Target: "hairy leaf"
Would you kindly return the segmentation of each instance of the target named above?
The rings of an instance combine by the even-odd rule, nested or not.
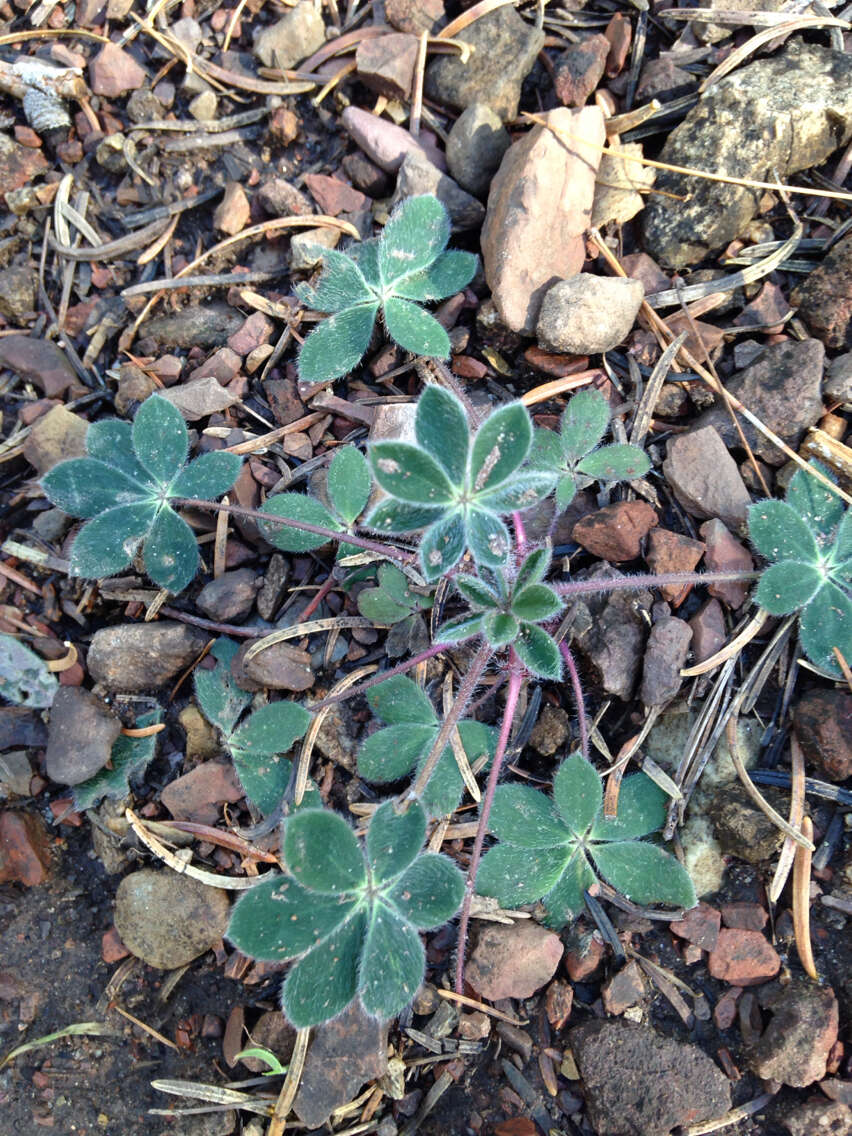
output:
[[[366,843],[367,860],[372,876],[372,884],[382,884],[398,876],[414,862],[425,841],[427,820],[423,807],[416,803],[411,804],[405,813],[397,813],[394,801],[385,801],[373,814],[367,834]]]
[[[136,552],[153,525],[157,510],[155,503],[143,502],[138,504],[117,506],[105,510],[84,525],[75,538],[70,555],[70,574],[87,579],[100,579],[122,571],[129,566]]]
[[[424,528],[438,519],[442,514],[442,507],[414,505],[391,499],[379,504],[366,519],[367,527],[388,534],[404,533]]]
[[[414,927],[404,921],[389,907],[379,902],[374,908],[368,927],[361,958],[359,978],[359,992],[361,1001],[367,1013],[383,1021],[398,1015],[414,997],[423,980],[425,969],[425,952],[419,935]]]
[[[606,399],[597,390],[585,390],[577,393],[572,397],[562,417],[561,424],[561,436],[563,452],[569,463],[574,464],[596,447],[605,434],[609,421],[609,409]]]
[[[389,441],[374,443],[369,452],[369,458],[374,477],[383,490],[402,501],[416,505],[445,505],[453,501],[453,488],[441,466],[426,452],[409,443]]]
[[[392,296],[386,300],[383,307],[384,318],[388,334],[400,347],[415,354],[446,359],[450,353],[450,342],[447,332],[435,318],[410,301]]]
[[[342,531],[342,526],[323,504],[313,497],[300,493],[286,492],[269,498],[262,507],[263,512],[291,520],[336,531]],[[329,538],[297,528],[259,521],[259,528],[268,541],[283,551],[292,552],[310,551],[326,544]]]
[[[132,429],[133,447],[140,462],[158,482],[165,483],[174,478],[186,461],[189,445],[188,433],[182,413],[168,400],[158,395],[151,395],[140,406],[134,418]]]
[[[639,447],[631,444],[612,444],[587,455],[578,463],[577,468],[581,473],[601,481],[628,480],[644,476],[651,467],[650,459]]]
[[[815,564],[820,557],[815,538],[805,522],[790,504],[776,500],[765,500],[750,506],[748,510],[748,521],[749,535],[757,550],[770,561],[789,559]]]
[[[293,1026],[298,1029],[308,1028],[336,1016],[344,1010],[355,997],[358,985],[358,961],[364,933],[365,915],[360,910],[292,966],[282,989],[282,1009]]]
[[[371,482],[369,467],[365,458],[354,446],[348,445],[336,450],[328,469],[328,493],[334,508],[346,524],[353,524],[366,506],[370,496]]]
[[[227,936],[238,949],[250,957],[264,961],[282,961],[299,956],[333,933],[356,909],[354,900],[318,895],[305,889],[291,876],[276,874],[266,877],[254,887],[242,893],[232,911]]]
[[[383,783],[395,781],[407,775],[425,750],[430,746],[435,735],[436,726],[407,723],[389,726],[367,737],[361,746],[358,756],[358,774],[368,782]]]
[[[383,284],[387,286],[400,278],[422,270],[435,261],[445,248],[450,234],[450,224],[448,215],[442,204],[432,194],[406,198],[397,205],[385,226],[379,246],[379,268]]]
[[[578,753],[574,753],[562,763],[554,779],[553,788],[554,804],[564,822],[576,837],[581,837],[591,826],[601,809],[603,797],[600,777],[592,765]]]
[[[427,267],[403,277],[394,282],[394,293],[406,299],[423,302],[439,300],[457,293],[467,286],[476,274],[477,258],[474,254],[459,250],[451,250],[442,253]]]
[[[541,628],[534,624],[523,623],[519,637],[515,644],[515,649],[525,666],[534,674],[553,681],[559,681],[562,676],[562,662],[558,647],[552,638]]]
[[[313,288],[305,285],[296,286],[295,290],[300,299],[315,310],[332,313],[338,313],[359,304],[366,304],[374,301],[375,297],[367,282],[361,269],[351,255],[323,246],[317,246],[321,251],[323,269],[317,285]]]
[[[839,678],[843,676],[833,648],[838,649],[848,663],[852,662],[852,601],[840,588],[831,583],[825,583],[803,611],[800,621],[800,639],[807,656],[819,667]]]
[[[786,494],[786,501],[814,532],[825,538],[831,536],[844,514],[844,504],[840,497],[826,488],[813,476],[802,469],[798,469],[789,482]],[[833,480],[829,470],[817,462],[811,462],[814,467]]]
[[[195,535],[185,521],[171,507],[163,506],[157,514],[144,545],[143,553],[146,572],[155,584],[173,593],[178,593],[190,584],[198,569],[199,557]]]
[[[519,593],[528,586],[540,583],[544,578],[551,562],[551,554],[549,548],[539,548],[530,553],[524,560],[519,568],[515,581],[515,594]]]
[[[375,715],[388,724],[402,724],[413,723],[431,726],[437,724],[437,717],[431,702],[427,695],[415,682],[405,675],[395,675],[374,686],[367,694],[367,699]]]
[[[349,892],[362,886],[366,879],[364,860],[356,838],[346,821],[335,813],[324,810],[307,810],[292,815],[285,823],[283,847],[284,857],[288,869],[298,882],[313,891],[328,894]]]
[[[113,744],[110,756],[110,768],[105,767],[88,780],[74,786],[72,790],[75,808],[79,810],[94,808],[103,798],[121,799],[130,793],[129,777],[141,777],[156,752],[157,734],[152,734],[146,737],[136,738],[120,735]],[[159,709],[139,716],[136,722],[136,728],[143,728],[160,723],[162,715]]]
[[[545,584],[532,584],[514,593],[512,605],[512,612],[518,619],[538,622],[553,618],[561,611],[564,605],[555,592]]]
[[[464,876],[449,858],[433,853],[425,853],[417,858],[394,885],[387,898],[400,912],[405,919],[419,929],[426,930],[439,926],[453,917],[460,907],[464,893]]]
[[[551,849],[570,840],[572,836],[556,812],[551,801],[542,793],[527,786],[516,784],[498,785],[494,798],[490,819],[490,831],[502,841],[524,849]]]
[[[690,876],[675,857],[653,844],[635,841],[596,845],[591,852],[601,874],[611,885],[628,898],[640,904],[664,903],[687,908],[693,907],[698,902]]]
[[[300,381],[307,384],[325,382],[345,375],[357,365],[368,348],[379,306],[377,302],[351,307],[330,316],[324,320],[306,337],[299,354],[298,364]]]
[[[474,636],[481,634],[483,629],[483,616],[479,613],[474,615],[465,615],[445,621],[438,629],[436,636],[436,642],[449,644],[462,642]]]
[[[590,835],[592,840],[614,841],[635,839],[661,829],[665,823],[668,797],[646,774],[639,772],[626,777],[621,784],[618,800],[617,814],[616,818],[607,818],[600,814],[592,827]]]
[[[557,511],[560,513],[565,511],[570,505],[576,496],[577,488],[576,480],[572,474],[567,475],[559,478],[557,485],[556,500]]]
[[[112,418],[100,420],[89,425],[86,435],[86,448],[89,455],[119,469],[130,478],[153,490],[157,489],[157,482],[138,460],[133,450],[133,435],[131,423]]]
[[[486,419],[477,432],[471,451],[471,467],[472,487],[477,493],[494,488],[508,479],[521,465],[528,455],[532,440],[532,425],[528,412],[521,402],[515,402],[500,407]]]
[[[418,400],[415,418],[415,433],[418,444],[441,465],[453,485],[462,485],[466,474],[469,439],[469,428],[466,414],[461,402],[454,394],[436,385],[428,385]]]
[[[463,554],[465,546],[465,533],[464,516],[460,509],[446,514],[427,529],[422,538],[420,549],[420,558],[425,578],[429,582],[436,580],[450,570],[459,560]]]
[[[543,903],[548,914],[542,922],[553,929],[560,929],[579,915],[585,909],[585,894],[596,882],[594,872],[582,851],[578,847],[566,866],[564,871],[551,890],[543,896]]]
[[[483,629],[489,643],[496,649],[514,642],[520,631],[518,621],[511,615],[497,611],[486,612],[483,618]]]
[[[795,562],[791,560],[784,560],[768,567],[761,576],[756,592],[756,598],[759,604],[771,614],[780,615],[788,614],[807,604],[816,594],[824,582],[824,577],[818,567],[813,564]]]
[[[507,527],[497,514],[478,508],[471,508],[468,513],[467,524],[468,545],[477,563],[495,567],[502,565],[506,562],[511,546],[511,540]]]
[[[482,859],[477,873],[476,886],[478,894],[496,898],[501,906],[512,909],[520,904],[533,902],[545,895],[557,884],[565,867],[570,851],[565,845],[554,848],[529,849],[501,843],[488,851]]]
[[[554,486],[554,476],[546,471],[529,470],[515,473],[508,482],[493,490],[478,494],[476,500],[478,505],[484,508],[502,513],[513,511],[523,511],[535,505],[552,491]]]
[[[45,474],[41,483],[43,491],[52,503],[71,516],[94,519],[108,509],[122,505],[131,505],[151,496],[151,486],[133,480],[121,470],[92,457],[70,459],[60,462]]]
[[[219,497],[232,488],[240,472],[241,460],[238,455],[220,451],[214,451],[200,456],[178,473],[171,486],[171,495],[175,497],[189,497],[201,500]]]
[[[252,694],[238,685],[230,669],[231,661],[239,648],[235,642],[224,637],[217,640],[209,654],[220,662],[212,671],[197,667],[194,672],[195,690],[200,709],[206,718],[227,736],[231,733],[239,717],[252,700]]]
[[[498,606],[500,602],[500,598],[481,578],[473,576],[457,576],[454,582],[458,591],[474,609],[486,610]]]

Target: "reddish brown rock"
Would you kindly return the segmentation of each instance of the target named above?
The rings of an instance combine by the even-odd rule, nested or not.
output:
[[[244,356],[248,355],[259,346],[268,343],[274,333],[275,325],[264,313],[257,311],[247,317],[241,328],[228,338],[228,346],[237,356]]]
[[[214,761],[207,761],[197,766],[189,772],[167,785],[162,791],[161,800],[174,819],[190,821],[201,824],[213,825],[218,821],[223,803],[235,803],[243,798],[244,792],[240,785],[233,766]]]
[[[358,190],[337,178],[321,174],[307,174],[304,179],[304,183],[322,213],[337,217],[341,212],[356,212],[370,209],[371,200]],[[375,42],[366,39],[365,43]]]
[[[804,1087],[822,1079],[826,1073],[829,1054],[837,1040],[839,1018],[837,1001],[831,987],[818,985],[806,979],[797,979],[789,983],[775,982],[758,993],[760,1006],[772,1014],[765,1031],[751,1048],[749,1066],[760,1077],[767,1080],[775,1080],[794,1087]]]
[[[298,136],[301,126],[298,116],[288,108],[279,105],[270,117],[268,127],[270,139],[279,146],[284,147],[289,146]]]
[[[121,939],[117,930],[114,925],[103,934],[102,938],[101,955],[104,962],[110,964],[117,962],[129,956],[130,952]]]
[[[849,350],[852,346],[852,237],[847,236],[835,244],[801,285],[792,293],[791,301],[814,334],[831,350]]]
[[[723,923],[727,927],[747,930],[762,931],[768,922],[768,914],[765,908],[759,904],[745,901],[738,901],[721,905],[721,915]]]
[[[721,923],[720,911],[703,902],[686,913],[682,919],[669,924],[671,931],[679,937],[702,948],[708,952],[714,950],[718,941]]]
[[[781,961],[776,951],[759,931],[724,928],[720,931],[717,945],[708,958],[708,969],[713,977],[741,987],[753,986],[767,981],[776,975],[780,969]]]
[[[568,982],[556,978],[547,988],[545,999],[545,1008],[548,1020],[555,1030],[561,1030],[570,1017],[573,1005],[573,988]]]
[[[75,372],[61,349],[54,342],[21,334],[0,337],[0,367],[8,368],[22,379],[31,382],[43,392],[47,398],[53,398],[63,393],[76,378]],[[2,169],[2,146],[0,142],[0,169]]]
[[[585,370],[588,366],[588,356],[579,356],[562,354],[545,351],[537,346],[531,346],[524,351],[524,359],[534,369],[555,378],[564,377]]]
[[[274,217],[294,215],[307,215],[313,212],[312,204],[306,195],[283,178],[271,178],[260,188],[257,195],[260,203],[269,215]]]
[[[723,1030],[730,1029],[737,1017],[737,1003],[743,991],[741,987],[734,986],[725,991],[714,1008],[713,1015],[714,1021],[718,1029]]]
[[[688,622],[693,633],[692,644],[693,659],[696,664],[710,658],[720,650],[726,641],[727,635],[723,610],[717,599],[711,597]]]
[[[40,149],[36,150],[23,146],[0,133],[0,199],[5,200],[5,195],[28,184],[36,175],[45,171],[48,167],[48,163]]]
[[[602,34],[595,34],[577,44],[573,44],[558,56],[554,63],[554,86],[557,97],[564,106],[571,107],[583,107],[596,88],[603,74],[610,47],[610,41]]]
[[[603,985],[601,993],[605,1012],[614,1015],[621,1015],[628,1009],[642,1001],[646,993],[645,981],[638,963],[634,960],[628,963]]]
[[[641,541],[658,521],[657,515],[653,508],[645,502],[637,500],[621,502],[608,506],[581,519],[574,527],[572,534],[573,539],[594,555],[614,563],[632,560],[639,556]]]
[[[442,152],[424,138],[417,140],[406,130],[355,106],[349,106],[343,111],[342,124],[355,142],[377,166],[390,173],[399,169],[407,152],[414,150],[424,153],[427,159],[442,170],[446,168],[446,162]]]
[[[0,883],[18,883],[28,886],[37,886],[47,879],[50,863],[47,833],[43,823],[37,815],[16,811],[5,811],[0,814]]]
[[[399,31],[417,35],[424,31],[434,34],[446,22],[446,18],[443,0],[385,0],[384,7],[388,23]]]
[[[684,535],[664,529],[657,528],[650,532],[645,558],[647,564],[655,574],[693,571],[704,553],[705,545]],[[675,584],[661,586],[660,591],[666,601],[681,603],[692,586]]]
[[[250,218],[250,205],[244,190],[238,182],[231,181],[227,184],[222,200],[214,211],[213,222],[217,230],[231,236],[235,235],[245,228]]]
[[[362,39],[358,45],[355,58],[359,78],[364,84],[377,93],[393,99],[406,99],[410,96],[419,47],[418,36],[404,33],[392,33],[387,35]]]
[[[564,949],[558,936],[531,921],[523,921],[510,925],[488,925],[480,932],[477,944],[471,955],[466,972],[467,980],[483,997],[493,1001],[503,998],[529,998],[550,980],[558,967]]]
[[[705,566],[708,571],[753,571],[755,562],[745,545],[734,537],[721,521],[714,519],[708,521],[700,527],[699,532],[706,543]],[[718,598],[730,608],[737,609],[745,602],[753,585],[748,582],[729,581],[707,585],[709,594]]]
[[[647,295],[670,289],[671,282],[669,277],[651,256],[644,252],[628,253],[622,260],[622,264],[628,276],[641,282]]]
[[[845,781],[852,773],[852,695],[840,690],[810,690],[799,701],[794,712],[794,731],[807,760],[817,765],[831,781]]]
[[[606,62],[606,72],[609,77],[617,76],[624,66],[629,52],[632,39],[632,25],[628,17],[622,13],[616,13],[611,19],[605,30],[604,34],[609,44],[609,50]]]
[[[596,972],[606,954],[606,948],[598,932],[584,930],[579,923],[570,932],[565,951],[564,967],[572,982],[583,982]]]
[[[93,93],[111,98],[117,97],[143,86],[147,77],[144,70],[131,55],[113,43],[107,43],[89,62],[90,84]]]

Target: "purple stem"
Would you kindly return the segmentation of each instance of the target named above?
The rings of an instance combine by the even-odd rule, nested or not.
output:
[[[338,694],[327,697],[316,703],[309,704],[306,708],[311,713],[349,699],[390,678],[405,672],[448,649],[448,643],[434,644],[417,655],[356,685]]]
[[[589,759],[589,738],[582,686],[573,656],[567,644],[563,641],[558,645],[569,673],[577,711],[582,756],[587,760]]]
[[[516,511],[512,513],[513,524],[515,532],[515,538],[517,558],[519,561],[524,557],[527,541],[526,533],[521,513]]]
[[[550,584],[559,596],[570,597],[585,594],[602,594],[620,590],[631,590],[643,588],[657,588],[667,586],[753,580],[760,578],[761,572],[757,571],[709,571],[701,573],[678,573],[642,574],[617,578],[596,579]]]
[[[481,807],[479,821],[469,864],[459,928],[455,984],[456,993],[463,994],[465,956],[470,912],[477,873],[494,797],[507,747],[520,693],[523,671],[513,649],[510,654],[508,687],[498,742]]]

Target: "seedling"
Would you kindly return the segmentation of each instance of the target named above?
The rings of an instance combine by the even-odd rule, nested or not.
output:
[[[0,696],[16,704],[37,708],[45,708],[51,705],[59,684],[43,659],[13,636],[0,632]]]
[[[641,904],[662,903],[688,908],[698,902],[689,875],[674,857],[656,845],[638,839],[660,829],[665,821],[665,795],[645,774],[637,773],[625,778],[620,789],[617,818],[609,819],[602,815],[603,795],[599,773],[577,752],[562,763],[554,779],[552,801],[542,793],[520,784],[501,786],[496,790],[489,827],[501,842],[485,854],[475,881],[480,894],[494,897],[506,908],[541,900],[546,911],[545,924],[558,930],[583,911],[585,892],[595,884],[598,875],[627,897]]]
[[[265,879],[237,900],[227,934],[237,948],[252,958],[278,962],[295,958],[282,988],[282,1009],[294,1027],[306,1028],[340,1014],[357,996],[366,1013],[385,1021],[399,1013],[412,1000],[425,974],[425,952],[418,932],[443,924],[459,910],[465,881],[453,862],[435,853],[421,853],[426,833],[426,814],[418,804],[399,815],[390,801],[381,804],[371,818],[363,850],[347,822],[334,812],[313,808],[294,814],[284,825],[283,855],[288,874]]]
[[[366,525],[383,533],[403,533],[424,529],[420,543],[420,559],[426,580],[433,581],[453,568],[468,549],[479,566],[500,567],[507,561],[511,544],[510,532],[500,516],[532,507],[552,490],[555,478],[544,471],[520,471],[529,453],[532,440],[532,426],[528,412],[521,403],[508,403],[489,415],[472,437],[463,405],[455,395],[437,386],[428,386],[419,399],[415,416],[415,443],[391,441],[374,443],[368,453],[375,480],[388,495],[367,518]]]
[[[368,782],[387,783],[406,777],[415,769],[420,769],[438,734],[440,723],[431,702],[423,690],[403,674],[386,680],[368,692],[367,697],[373,713],[387,725],[368,737],[361,747],[358,758],[358,772]],[[459,803],[463,788],[463,780],[451,747],[447,746],[437,763],[422,796],[422,803],[429,817],[439,817],[453,812]],[[496,742],[496,731],[476,721],[464,720],[458,723],[459,737],[469,764],[473,765],[482,757],[493,758]]]
[[[401,570],[388,563],[383,563],[378,567],[376,587],[365,588],[358,594],[357,601],[359,611],[362,615],[378,624],[394,625],[432,606],[431,598],[413,591],[407,578]]]
[[[241,784],[249,799],[265,816],[273,813],[281,803],[288,785],[292,769],[291,761],[282,757],[305,732],[312,716],[301,706],[291,701],[280,701],[260,707],[237,724],[252,699],[252,694],[239,687],[231,673],[230,664],[238,649],[236,643],[222,637],[213,646],[211,653],[220,664],[212,670],[197,669],[195,673],[196,696],[201,710],[211,723],[219,729],[224,747],[229,751]]]
[[[570,505],[579,487],[579,477],[606,482],[632,479],[644,476],[650,468],[650,460],[638,446],[627,444],[611,444],[597,449],[609,425],[609,407],[604,397],[596,390],[578,392],[571,400],[562,417],[559,434],[550,430],[536,429],[530,460],[531,467],[549,471],[556,476],[556,503],[560,513]]]
[[[93,808],[104,798],[118,800],[127,796],[130,791],[130,777],[141,778],[156,753],[157,735],[153,733],[143,737],[132,737],[122,734],[116,740],[112,746],[109,765],[100,770],[91,778],[73,788],[74,806],[79,811]],[[142,715],[136,721],[136,728],[143,728],[158,724],[162,719],[162,712],[158,709]]]
[[[460,250],[445,251],[450,233],[450,221],[444,206],[431,194],[403,200],[392,213],[381,236],[352,246],[347,252],[320,249],[325,268],[316,287],[298,285],[295,290],[301,302],[318,311],[332,313],[306,338],[299,356],[299,372],[302,383],[327,382],[345,375],[357,365],[369,346],[377,315],[381,312],[387,332],[400,347],[417,355],[447,358],[451,350],[448,335],[440,323],[417,304],[442,299],[464,289],[476,271],[476,256]]]
[[[266,1048],[257,1046],[247,1048],[236,1054],[234,1060],[256,1059],[262,1062],[269,1067],[261,1072],[263,1076],[285,1075],[289,1066],[283,1066],[275,1055]]]
[[[507,581],[507,574],[499,569],[492,571],[482,567],[478,576],[457,576],[454,582],[458,591],[470,604],[472,612],[447,622],[439,629],[437,637],[440,642],[453,643],[482,635],[495,650],[512,645],[529,673],[540,677],[557,681],[562,677],[562,663],[557,645],[548,633],[537,624],[553,619],[562,609],[563,603],[553,589],[541,582],[550,565],[550,552],[546,549],[537,549],[525,558],[513,580]]]
[[[177,498],[217,498],[234,485],[242,459],[225,451],[209,452],[186,465],[189,442],[183,416],[171,402],[154,394],[140,406],[132,425],[113,418],[90,424],[86,437],[88,457],[68,459],[55,465],[42,479],[42,488],[53,504],[72,516],[88,519],[74,539],[70,559],[70,574],[92,579],[113,575],[128,567],[141,546],[146,572],[157,586],[176,593],[187,587],[198,571],[199,556],[194,533],[168,502]]]
[[[837,496],[800,468],[791,479],[785,501],[767,500],[750,506],[748,517],[749,535],[756,549],[771,563],[762,573],[756,592],[756,601],[772,615],[786,615],[798,611],[800,640],[806,655],[819,668],[836,677],[843,677],[834,649],[838,649],[847,661],[852,660],[852,517]]]

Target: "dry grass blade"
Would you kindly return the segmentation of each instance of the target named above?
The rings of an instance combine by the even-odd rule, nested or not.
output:
[[[450,989],[439,988],[437,992],[441,997],[482,1012],[496,1019],[518,1027],[527,1024],[527,1020],[514,1017],[485,1003],[464,995],[456,993]]]
[[[126,808],[125,817],[139,840],[157,857],[179,874],[185,874],[209,886],[230,890],[246,890],[255,886],[257,882],[257,877],[233,877],[211,873],[193,866],[182,860],[146,830],[141,821],[131,809]]]
[[[474,801],[478,803],[481,799],[481,791],[472,770],[463,746],[457,724],[450,734],[450,744],[460,773],[467,789]],[[453,705],[453,673],[449,670],[445,677],[442,690],[443,710],[445,715],[449,715]]]
[[[174,1050],[179,1052],[179,1046],[158,1031],[128,1011],[113,1003],[108,1008],[115,1011],[127,1020],[160,1043]]]
[[[333,704],[324,707],[316,713],[304,738],[297,763],[294,793],[294,803],[297,807],[301,802],[306,791],[311,758],[318,734]],[[378,668],[376,664],[370,664],[359,668],[347,675],[330,689],[327,699],[344,692],[363,678],[375,672]],[[323,624],[330,621],[319,620],[314,622]],[[369,621],[364,620],[366,626],[372,626]],[[354,619],[359,617],[345,617]]]
[[[151,1082],[151,1086],[156,1090],[185,1099],[205,1101],[212,1104],[238,1108],[268,1117],[271,1113],[271,1104],[260,1102],[249,1094],[222,1086],[212,1085],[201,1082],[182,1081],[171,1079],[159,1079]]]
[[[804,756],[795,735],[791,735],[791,796],[789,812],[789,821],[792,826],[801,829],[804,833],[805,771]],[[794,863],[798,847],[788,835],[784,841],[775,873],[767,894],[770,902],[777,903]]]
[[[804,969],[811,979],[819,980],[813,956],[810,933],[810,892],[811,866],[813,843],[810,848],[804,847],[797,847],[793,869],[793,922],[797,953]],[[803,835],[812,842],[813,834],[813,826],[809,817],[805,816],[801,825]]]
[[[427,34],[424,30],[420,36],[414,74],[412,81],[411,106],[409,121],[409,132],[413,138],[419,138],[423,100],[423,87],[425,71],[426,56],[428,40]]]
[[[735,658],[744,647],[755,638],[769,617],[768,613],[764,609],[759,608],[757,615],[753,617],[742,631],[714,655],[700,663],[688,668],[684,668],[680,670],[681,677],[687,678],[696,677],[707,673],[728,660]]]
[[[339,616],[307,621],[288,628],[280,629],[253,643],[246,652],[244,661],[248,662],[264,650],[278,643],[326,631],[355,628],[370,628],[383,625],[376,625],[372,621],[361,616]]]
[[[735,50],[706,77],[699,86],[699,92],[703,93],[720,79],[734,70],[763,45],[779,37],[788,35],[796,31],[819,27],[838,28],[849,32],[852,27],[848,22],[831,16],[803,16],[762,29]]]
[[[484,16],[510,3],[514,4],[516,0],[481,0],[466,11],[463,12],[438,33],[438,39],[450,39]]]
[[[520,400],[525,406],[529,407],[551,399],[606,378],[606,372],[599,368],[594,368],[542,384],[525,393]]]
[[[310,1028],[297,1030],[294,1047],[287,1074],[274,1108],[266,1136],[282,1136],[286,1126],[286,1118],[289,1113],[298,1090],[302,1075],[310,1036]]]
[[[723,1116],[717,1119],[693,1125],[683,1130],[683,1136],[706,1136],[738,1123],[759,1112],[769,1104],[773,1098],[774,1094],[766,1093],[730,1111]]]
[[[137,265],[143,266],[156,258],[159,254],[166,246],[173,235],[177,226],[180,215],[176,213],[161,235],[137,258]]]
[[[61,673],[70,669],[77,662],[78,654],[76,647],[67,640],[64,644],[68,649],[66,655],[59,659],[51,660],[47,660],[46,664],[47,670],[53,673]]]

